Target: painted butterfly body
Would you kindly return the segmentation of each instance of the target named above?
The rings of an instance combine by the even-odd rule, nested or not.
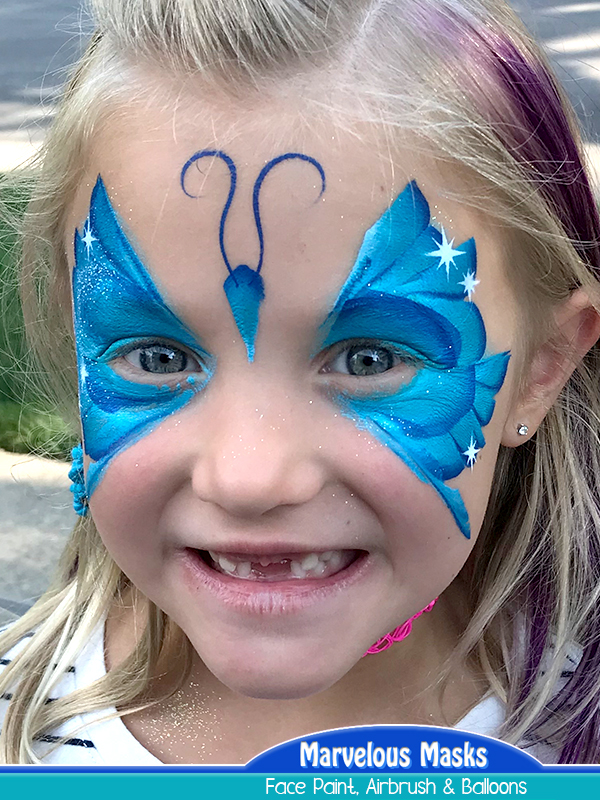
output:
[[[233,268],[229,260],[225,243],[225,229],[227,218],[237,189],[237,169],[233,160],[224,151],[208,149],[197,152],[187,161],[182,170],[180,180],[182,190],[189,198],[196,198],[186,190],[186,177],[190,168],[200,160],[206,158],[217,158],[223,161],[229,170],[230,184],[228,195],[221,216],[219,230],[219,243],[222,257],[229,274],[224,283],[224,290],[240,335],[246,347],[248,359],[252,363],[255,355],[255,341],[258,329],[260,308],[265,296],[264,283],[260,273],[263,265],[265,248],[260,206],[260,194],[265,179],[272,169],[283,162],[296,160],[310,164],[318,171],[322,183],[319,197],[324,193],[326,184],[325,173],[318,161],[302,153],[291,152],[283,154],[267,162],[260,171],[254,185],[252,197],[252,207],[260,251],[257,267],[253,269],[244,263]]]
[[[260,273],[246,265],[242,264],[234,269],[224,282],[224,289],[238,330],[246,346],[249,361],[253,362],[255,353],[255,342],[259,320],[260,306],[265,297],[264,282]]]

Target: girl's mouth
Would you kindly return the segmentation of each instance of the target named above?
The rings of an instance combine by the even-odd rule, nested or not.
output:
[[[187,547],[182,552],[184,569],[192,592],[207,591],[220,605],[246,615],[275,615],[301,612],[316,604],[332,602],[336,597],[340,597],[352,586],[363,581],[364,577],[371,572],[373,566],[369,551],[353,549],[342,549],[322,551],[275,551],[268,554],[237,551],[227,552],[202,550]]]
[[[268,555],[229,553],[210,551],[196,551],[210,568],[216,572],[246,581],[267,582],[295,581],[311,579],[325,579],[345,570],[359,558],[362,552],[358,550],[330,550],[322,551],[287,553],[279,553]]]

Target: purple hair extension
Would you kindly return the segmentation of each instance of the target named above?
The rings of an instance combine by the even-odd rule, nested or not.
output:
[[[554,594],[552,581],[549,577],[548,565],[544,564],[531,579],[526,589],[526,603],[532,610],[531,618],[526,633],[526,657],[517,705],[520,706],[526,699],[533,688],[541,666],[543,656],[546,651],[550,636],[552,617],[552,608],[554,604]]]
[[[488,40],[488,46],[495,45],[496,75],[511,103],[516,119],[510,124],[503,123],[498,129],[505,145],[515,158],[528,168],[542,195],[557,215],[580,257],[600,279],[600,221],[596,202],[592,191],[558,91],[554,80],[542,62],[528,60],[511,42],[484,28],[484,35]]]
[[[564,738],[564,744],[559,758],[560,763],[597,763],[600,759],[600,702],[598,684],[598,677],[600,673],[600,609],[595,608],[588,615],[585,633],[587,637],[581,658],[574,673],[564,688],[549,705],[548,715],[563,710],[578,709],[572,720]],[[589,535],[586,542],[588,562],[591,566],[587,578],[590,591],[600,583],[600,542],[596,536]],[[586,448],[591,449],[596,445],[588,436],[580,439]],[[582,452],[582,461],[591,463],[591,457]],[[600,506],[599,498],[595,496],[596,504]]]
[[[571,723],[565,739],[565,744],[560,755],[560,763],[575,763],[598,762],[598,737],[600,729],[600,711],[598,707],[591,709],[585,707],[574,718]],[[556,705],[552,703],[552,711],[555,712],[568,705],[581,704],[584,699],[594,694],[598,673],[598,667],[600,663],[600,646],[599,642],[594,642],[585,649],[576,671],[568,686],[568,690],[561,693],[556,699]]]
[[[461,63],[461,73],[455,77],[459,83],[464,82],[466,73],[470,84],[465,88],[479,104],[479,110],[488,120],[496,135],[503,145],[522,166],[562,224],[580,257],[600,280],[600,219],[596,202],[575,141],[557,82],[543,61],[532,51],[522,52],[504,32],[480,19],[464,16],[449,4],[434,3],[414,15],[416,23],[420,25],[422,38],[431,40],[433,51],[439,50],[440,39],[447,49],[448,67],[453,70],[453,63]]]
[[[600,280],[600,219],[597,206],[557,83],[542,60],[530,49],[519,49],[503,31],[482,20],[474,20],[448,5],[436,3],[426,14],[422,34],[426,40],[434,35],[438,44],[431,47],[439,50],[439,39],[443,38],[451,52],[450,60],[457,59],[461,66],[458,82],[465,80],[465,70],[472,69],[467,90],[479,105],[479,111],[487,118],[494,133],[523,169],[562,225],[579,256],[596,278]],[[585,623],[582,658],[568,682],[554,698],[526,738],[540,741],[536,733],[561,709],[573,718],[563,723],[560,737],[563,743],[558,763],[587,763],[600,761],[600,703],[598,683],[600,671],[600,609],[591,613]],[[544,653],[550,648],[555,605],[555,592],[551,571],[542,558],[532,567],[523,596],[530,613],[524,644],[526,656],[518,688],[515,717],[519,718],[519,708],[531,693],[540,675]],[[587,543],[587,579],[590,592],[600,581],[600,546],[597,538],[591,531]],[[578,437],[581,463],[593,463],[587,450],[594,446],[587,435]],[[573,420],[573,429],[586,423]]]
[[[553,209],[582,261],[600,280],[600,220],[596,203],[555,82],[542,62],[520,52],[513,43],[485,27],[478,34],[480,44],[485,40],[486,48],[493,60],[488,66],[494,69],[496,79],[515,114],[510,124],[497,119],[496,129],[510,153],[523,165],[549,206]],[[590,644],[584,651],[577,671],[549,706],[547,715],[542,715],[540,725],[561,708],[580,706],[584,709],[570,722],[559,758],[559,763],[577,763],[597,761],[599,756],[600,713],[597,702],[597,677],[600,672],[600,649],[597,644]],[[540,671],[542,657],[549,645],[554,606],[553,588],[545,565],[541,562],[530,579],[528,603],[532,615],[526,643],[527,657],[521,682],[519,704],[528,696]],[[595,538],[590,536],[588,552],[597,573],[600,560],[594,546]],[[595,696],[597,704],[592,708],[583,702]]]

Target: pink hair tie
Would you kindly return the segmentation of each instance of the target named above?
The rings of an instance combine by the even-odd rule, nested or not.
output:
[[[363,654],[363,657],[369,654],[374,654],[382,652],[390,647],[396,642],[402,641],[411,633],[412,627],[412,623],[423,614],[431,611],[435,605],[438,598],[436,598],[423,609],[417,613],[401,625],[382,637]]]

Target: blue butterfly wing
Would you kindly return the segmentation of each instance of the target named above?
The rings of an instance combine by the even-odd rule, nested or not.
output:
[[[99,176],[92,193],[89,216],[85,226],[85,236],[75,231],[75,266],[73,272],[74,321],[79,372],[79,393],[85,452],[92,461],[88,470],[87,489],[90,495],[101,479],[112,458],[144,435],[167,416],[181,408],[192,399],[200,387],[190,378],[176,387],[141,384],[125,380],[111,368],[109,354],[112,343],[122,340],[150,337],[171,340],[185,345],[197,353],[200,348],[193,334],[168,306],[125,233],[112,206],[103,182]]]
[[[444,484],[473,463],[468,454],[469,448],[483,448],[485,441],[482,429],[491,419],[497,394],[505,378],[510,353],[486,355],[486,331],[480,311],[475,304],[466,299],[464,281],[468,273],[475,278],[477,265],[475,241],[470,239],[457,246],[453,264],[447,271],[435,255],[442,243],[442,235],[431,225],[428,203],[413,180],[392,205],[366,233],[352,272],[344,285],[324,326],[326,347],[347,339],[363,337],[393,342],[423,362],[416,376],[391,397],[375,393],[367,397],[341,395],[339,400],[345,411],[360,427],[370,431],[405,461],[420,479],[432,485],[446,504],[464,535],[470,537],[468,515],[459,491]]]

